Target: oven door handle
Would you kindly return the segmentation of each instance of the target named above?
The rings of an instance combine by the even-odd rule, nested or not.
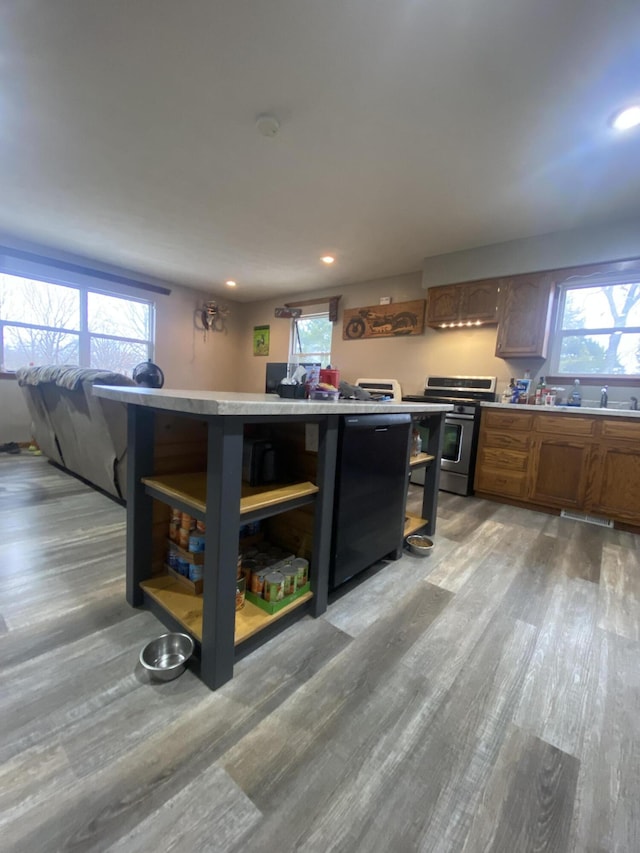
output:
[[[449,413],[445,413],[445,421],[449,422],[458,420],[461,421],[472,421],[475,419],[475,415],[471,414]]]

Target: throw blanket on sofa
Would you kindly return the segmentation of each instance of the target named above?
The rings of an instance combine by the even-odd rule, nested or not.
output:
[[[59,386],[71,390],[76,390],[83,381],[90,381],[95,384],[125,386],[136,385],[133,380],[121,374],[101,369],[81,368],[76,366],[62,365],[47,365],[21,368],[15,372],[20,385],[36,385],[47,382],[53,382]]]

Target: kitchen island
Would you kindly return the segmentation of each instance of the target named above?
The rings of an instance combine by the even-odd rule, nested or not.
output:
[[[232,677],[234,661],[261,644],[305,613],[318,616],[327,608],[329,568],[334,502],[334,486],[340,416],[406,413],[430,419],[430,442],[419,462],[428,466],[421,519],[410,521],[411,529],[435,530],[444,413],[452,407],[438,404],[349,401],[319,401],[282,399],[274,395],[100,386],[94,388],[95,395],[128,404],[126,597],[131,606],[147,605],[170,629],[190,632],[200,647],[200,675],[209,688],[216,689]],[[234,609],[240,531],[257,522],[268,522],[278,543],[309,560],[309,589],[285,608],[269,614],[247,601],[241,612]],[[202,573],[203,591],[199,596],[187,589],[164,567],[170,507],[182,511],[205,523],[207,540]],[[248,442],[263,440],[266,436],[280,447],[280,471],[275,483],[248,486],[246,464],[243,478],[243,452]]]

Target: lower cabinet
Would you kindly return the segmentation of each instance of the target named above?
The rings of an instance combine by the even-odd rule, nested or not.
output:
[[[640,419],[607,418],[603,416],[574,415],[555,411],[541,412],[487,409],[482,414],[474,490],[480,495],[513,500],[539,508],[579,510],[640,527]]]
[[[582,441],[546,437],[534,439],[529,480],[531,485],[527,497],[535,503],[562,508],[581,508],[585,502],[587,477],[591,455],[592,446]]]

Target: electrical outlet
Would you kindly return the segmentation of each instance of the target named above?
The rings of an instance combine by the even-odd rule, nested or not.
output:
[[[385,297],[380,297],[379,304],[384,305],[392,304],[391,303],[391,297],[387,296],[383,296]]]

